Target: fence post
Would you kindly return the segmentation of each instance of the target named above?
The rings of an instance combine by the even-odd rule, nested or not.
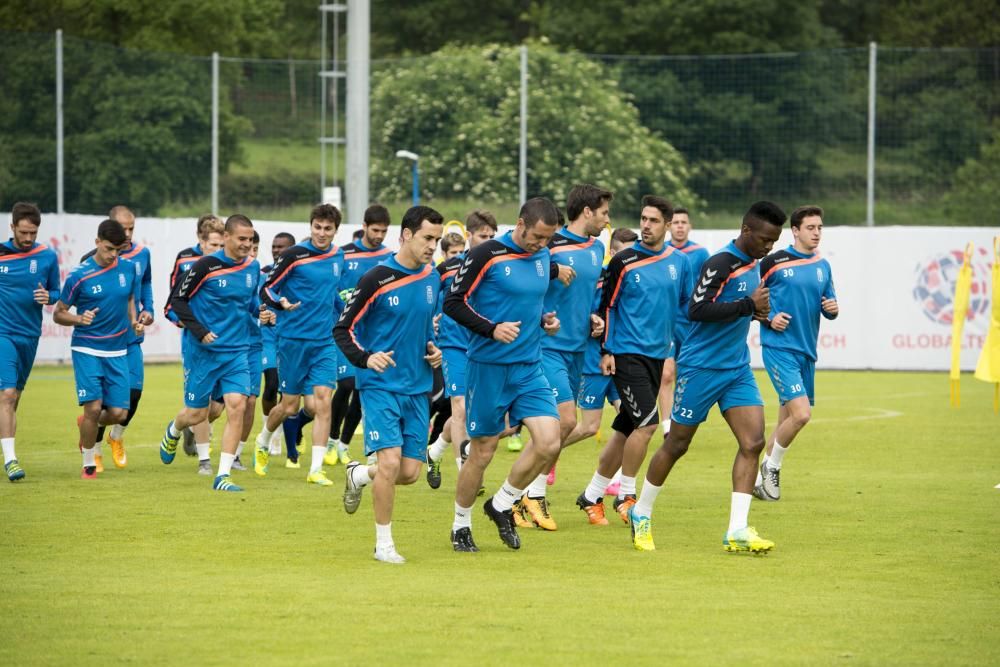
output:
[[[874,226],[875,186],[875,142],[876,120],[876,95],[877,45],[874,41],[869,44],[869,76],[868,109],[867,160],[867,203],[866,226]]]
[[[520,139],[519,162],[519,198],[521,205],[527,200],[527,127],[528,105],[528,48],[525,44],[520,49]]]
[[[212,52],[212,91],[211,146],[211,210],[213,215],[218,215],[219,170],[219,52]]]
[[[63,96],[64,92],[63,83],[63,50],[62,29],[57,29],[56,34],[56,132],[57,208],[57,214],[65,213],[64,206],[64,120],[63,115],[64,101]]]

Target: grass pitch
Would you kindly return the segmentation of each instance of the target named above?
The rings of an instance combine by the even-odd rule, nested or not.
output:
[[[286,470],[277,457],[266,480],[237,472],[245,494],[216,494],[182,451],[171,467],[160,464],[156,448],[163,426],[181,404],[179,367],[149,367],[139,416],[127,434],[128,469],[109,469],[94,482],[80,481],[72,374],[69,368],[39,368],[33,372],[19,412],[18,454],[28,479],[17,484],[0,483],[2,652],[9,664],[583,664],[997,664],[1000,660],[1000,550],[997,546],[1000,489],[1000,419],[991,412],[991,387],[966,378],[961,410],[949,409],[946,374],[819,373],[815,417],[785,458],[782,501],[753,504],[750,522],[778,545],[767,557],[724,553],[720,543],[728,518],[733,440],[717,413],[705,424],[658,499],[653,522],[656,553],[634,552],[625,524],[591,528],[573,502],[593,471],[598,446],[589,440],[565,452],[550,497],[559,532],[523,531],[520,552],[507,551],[477,507],[473,528],[481,554],[454,554],[449,543],[455,467],[445,464],[443,488],[432,492],[423,481],[398,490],[393,536],[409,563],[398,567],[372,561],[374,530],[369,489],[358,513],[348,517],[341,507],[343,467],[328,471],[338,486],[324,489],[304,484],[306,470]],[[501,447],[486,480],[490,494],[502,482],[513,456]],[[758,375],[772,421],[776,404],[767,379]]]

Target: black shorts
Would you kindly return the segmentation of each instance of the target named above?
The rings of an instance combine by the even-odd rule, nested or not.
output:
[[[635,354],[614,354],[616,372],[613,379],[621,399],[620,410],[612,425],[613,429],[627,436],[636,428],[659,424],[657,401],[664,363],[664,359],[657,359]]]

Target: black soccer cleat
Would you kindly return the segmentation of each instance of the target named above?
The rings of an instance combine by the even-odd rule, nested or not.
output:
[[[451,532],[451,540],[454,551],[459,552],[478,552],[479,550],[474,541],[469,527],[463,527]]]
[[[488,518],[496,524],[499,535],[504,544],[510,548],[516,550],[520,548],[521,544],[520,539],[515,526],[512,510],[499,511],[495,509],[492,503],[492,496],[485,501],[483,506],[484,512]]]
[[[431,459],[428,447],[426,458],[427,469],[426,476],[427,482],[431,489],[438,489],[440,486],[442,481],[441,470],[441,464],[440,460],[436,462]]]
[[[198,454],[193,432],[190,427],[187,427],[182,430],[183,438],[183,450],[187,456],[195,456]]]

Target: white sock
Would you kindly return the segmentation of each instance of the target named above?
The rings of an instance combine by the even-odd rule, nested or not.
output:
[[[391,531],[391,522],[384,525],[376,523],[376,548],[392,547],[394,544]]]
[[[223,452],[220,456],[218,471],[218,475],[229,475],[231,472],[233,462],[236,457],[236,455]]]
[[[622,472],[622,470],[619,466],[619,468],[615,473],[612,478],[611,481],[612,484],[616,482],[620,484]]]
[[[241,456],[243,449],[245,445],[245,441],[241,440],[238,444],[236,451],[235,457],[238,458]]]
[[[457,468],[460,471],[462,467],[462,461],[461,457],[457,457],[455,460]]]
[[[351,476],[352,474],[352,480],[356,487],[360,488],[368,485],[372,482],[371,470],[369,466],[363,466],[359,465],[352,469]]]
[[[443,438],[439,437],[429,448],[429,456],[431,460],[436,462],[441,459],[447,446]]]
[[[265,419],[265,424],[262,428],[260,435],[258,436],[259,442],[263,444],[264,447],[268,447],[270,444],[274,433],[267,428]]]
[[[661,422],[661,424],[664,435],[666,435],[670,432],[671,421],[670,419],[666,419]]]
[[[178,438],[181,436],[181,432],[176,429],[173,421],[168,425],[169,434],[171,438]]]
[[[491,499],[494,508],[498,511],[503,511],[510,510],[513,506],[514,502],[518,501],[524,493],[524,489],[519,489],[515,487],[507,480],[501,486]]]
[[[15,450],[15,438],[0,438],[0,446],[2,446],[4,461],[5,464],[12,460],[16,459]]]
[[[528,497],[533,498],[538,498],[545,497],[547,485],[547,471],[534,479],[528,487],[527,492]]]
[[[595,472],[584,493],[585,498],[590,502],[595,503],[603,499],[605,490],[611,482],[610,478],[603,477],[599,472]]]
[[[347,451],[349,448],[349,443],[346,443],[342,441],[337,442],[338,451]]]
[[[781,469],[783,457],[789,449],[787,447],[783,447],[775,440],[771,453],[767,457],[767,464],[769,468],[776,469]]]
[[[322,444],[321,446],[312,446],[312,456],[310,468],[310,473],[315,473],[322,470],[323,460],[326,453],[326,447]]]
[[[95,451],[92,447],[91,449],[83,449],[83,467],[91,467],[96,466],[95,455]]]
[[[636,517],[651,517],[655,501],[662,487],[653,484],[646,479],[644,483],[641,493],[633,510]]]
[[[622,473],[620,481],[620,491],[617,498],[621,499],[628,495],[636,495],[636,481],[635,477],[626,476]]]
[[[456,501],[455,507],[452,531],[456,531],[461,528],[466,527],[471,528],[472,524],[472,507],[462,507]]]
[[[210,456],[209,453],[210,447],[210,443],[196,443],[196,448],[199,461],[209,460]]]
[[[93,449],[96,456],[103,456],[102,449],[102,444],[100,441],[96,441]]]
[[[752,496],[745,493],[733,492],[731,499],[731,511],[729,527],[729,531],[737,530],[748,526],[748,517]]]
[[[116,424],[111,427],[110,438],[114,440],[122,440],[126,427],[126,426],[120,424]]]

